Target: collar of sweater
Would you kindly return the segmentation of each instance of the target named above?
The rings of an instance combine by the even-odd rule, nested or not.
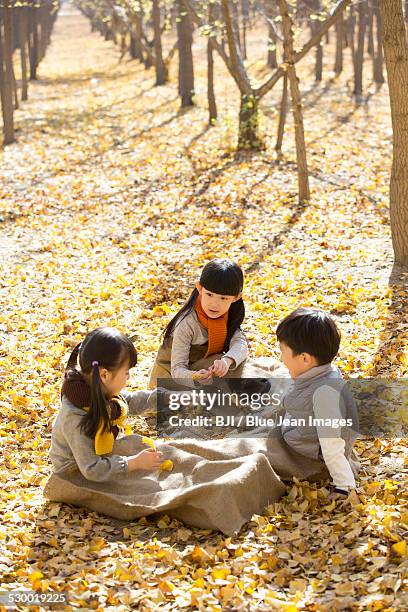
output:
[[[331,363],[313,367],[294,379],[294,388],[298,389],[303,388],[313,382],[320,379],[328,376],[332,373],[336,373],[341,376],[338,368]]]

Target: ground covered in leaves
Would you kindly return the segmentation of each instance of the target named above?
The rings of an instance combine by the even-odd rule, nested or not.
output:
[[[86,20],[68,6],[60,16],[37,83],[31,84],[30,98],[16,114],[18,142],[0,153],[1,231],[0,260],[0,361],[1,459],[0,587],[68,590],[72,607],[151,610],[178,608],[249,610],[402,610],[405,606],[402,580],[407,567],[406,438],[360,439],[357,448],[363,467],[359,483],[360,505],[343,508],[328,501],[328,486],[294,482],[283,499],[255,518],[234,538],[193,528],[163,518],[124,524],[77,508],[44,502],[41,491],[49,473],[50,422],[58,409],[61,376],[70,348],[94,327],[108,323],[135,335],[140,360],[131,380],[132,388],[144,388],[162,328],[188,294],[206,260],[223,254],[238,261],[246,272],[245,297],[248,315],[245,325],[254,355],[278,355],[274,332],[278,320],[298,305],[316,305],[333,313],[344,335],[337,363],[348,376],[406,377],[408,369],[406,275],[393,269],[387,202],[392,137],[386,87],[378,91],[370,82],[367,63],[366,96],[359,106],[350,96],[350,72],[331,80],[332,57],[328,58],[324,83],[313,84],[313,58],[304,59],[300,71],[312,192],[310,205],[298,206],[292,121],[287,127],[282,160],[275,159],[274,144],[280,95],[279,86],[263,103],[267,150],[253,155],[235,153],[237,101],[233,82],[217,59],[218,126],[208,129],[205,105],[205,41],[196,38],[197,107],[180,113],[174,65],[168,86],[154,87],[154,72],[126,59],[118,63],[119,51],[91,31]],[[249,60],[254,78],[265,76],[263,37],[254,35]],[[149,432],[146,420],[134,423],[138,432]]]

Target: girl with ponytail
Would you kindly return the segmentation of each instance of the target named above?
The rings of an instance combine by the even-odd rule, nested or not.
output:
[[[150,375],[149,387],[153,388],[159,384],[169,389],[177,389],[187,387],[194,387],[196,380],[204,385],[210,383],[213,377],[240,376],[248,351],[247,340],[240,327],[245,317],[245,309],[242,297],[243,281],[243,273],[240,267],[230,260],[217,258],[206,264],[201,273],[200,278],[186,303],[169,323],[163,333],[163,339]]]
[[[136,365],[137,355],[134,345],[128,337],[115,328],[101,327],[90,332],[81,343],[76,346],[68,360],[61,392],[62,405],[53,425],[50,457],[56,473],[75,465],[86,479],[94,481],[105,481],[134,470],[156,470],[161,464],[161,453],[151,449],[140,450],[143,446],[140,435],[119,436],[120,430],[125,428],[127,416],[139,414],[148,408],[155,406],[159,390],[148,392],[139,391],[134,393],[123,391],[129,377],[129,370]],[[125,455],[114,454],[114,447],[118,436],[122,444],[129,442],[128,447],[130,451],[139,449],[141,452],[130,452]]]

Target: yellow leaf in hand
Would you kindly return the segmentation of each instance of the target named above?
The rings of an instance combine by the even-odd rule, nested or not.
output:
[[[170,459],[163,461],[160,466],[160,470],[163,471],[172,471],[173,467],[173,463]]]
[[[143,436],[142,439],[142,443],[149,445],[153,450],[157,450],[156,449],[153,439],[152,439],[149,437]]]

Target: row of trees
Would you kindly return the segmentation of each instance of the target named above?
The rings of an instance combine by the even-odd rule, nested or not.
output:
[[[37,79],[37,68],[44,56],[49,43],[52,29],[57,13],[58,7],[57,0],[26,0],[22,1],[14,0],[3,0],[0,9],[0,90],[3,124],[4,144],[10,144],[15,140],[14,127],[14,110],[18,108],[20,102],[28,99],[28,81]],[[19,62],[21,77],[18,82],[15,73],[16,62]]]
[[[345,49],[350,51],[353,70],[353,93],[358,101],[363,92],[364,59],[370,57],[372,64],[372,80],[379,85],[384,82],[384,49],[389,81],[394,138],[394,160],[391,184],[391,225],[397,262],[408,264],[408,132],[407,91],[408,79],[407,42],[402,0],[339,0],[336,4],[328,0],[161,0],[77,0],[78,5],[91,21],[93,29],[120,45],[122,58],[126,52],[149,67],[154,65],[157,85],[165,84],[168,79],[168,63],[178,49],[178,88],[183,108],[194,104],[194,69],[192,47],[194,29],[207,37],[207,94],[210,126],[217,120],[217,106],[215,93],[214,52],[219,55],[234,80],[240,95],[238,130],[238,149],[256,149],[264,146],[259,127],[259,104],[278,82],[282,82],[282,89],[276,149],[281,151],[289,98],[294,122],[300,203],[307,201],[310,195],[301,93],[297,68],[297,63],[313,50],[315,55],[314,79],[318,82],[323,78],[323,62],[325,45],[334,41],[335,49],[334,73],[338,76],[343,72]],[[244,61],[248,57],[247,34],[249,28],[258,26],[260,18],[266,21],[268,32],[266,62],[271,72],[264,82],[255,84]],[[164,32],[176,31],[176,43],[165,58],[162,39]],[[408,1],[404,1],[406,18],[408,14]]]
[[[178,88],[182,107],[194,105],[194,66],[192,48],[194,31],[207,38],[207,88],[209,125],[213,125],[218,115],[215,91],[214,54],[218,54],[235,82],[240,98],[238,122],[238,149],[257,149],[264,146],[260,125],[260,102],[278,83],[282,83],[276,150],[281,151],[289,102],[294,121],[300,203],[307,201],[310,195],[301,92],[296,64],[313,51],[315,58],[314,80],[319,81],[323,78],[325,45],[335,43],[334,73],[339,76],[343,70],[345,50],[349,50],[353,68],[353,92],[358,98],[363,92],[364,57],[371,57],[373,80],[380,85],[384,80],[383,55],[384,50],[390,88],[395,150],[391,196],[391,223],[397,260],[408,262],[408,200],[400,180],[403,175],[408,192],[408,166],[405,157],[408,147],[408,117],[404,74],[408,72],[406,32],[402,0],[323,0],[74,0],[80,9],[90,20],[92,28],[120,46],[122,58],[127,52],[147,68],[154,66],[157,86],[166,83],[169,77],[168,66],[173,56],[178,52]],[[13,65],[13,53],[20,48],[21,64],[21,99],[27,98],[27,77],[36,79],[36,67],[46,51],[57,9],[56,0],[42,0],[40,5],[28,0],[22,5],[15,0],[3,0],[0,33],[0,86],[6,144],[14,139],[13,111],[18,105],[18,92]],[[250,28],[259,28],[261,18],[267,25],[268,34],[265,38],[266,60],[269,74],[263,82],[255,83],[249,71],[247,36]],[[175,44],[163,44],[163,35],[170,32]]]
[[[175,26],[179,61],[178,82],[182,106],[186,107],[194,103],[194,71],[192,51],[193,28],[207,36],[208,81],[207,86],[209,118],[210,126],[217,120],[217,108],[215,92],[214,53],[218,53],[236,83],[241,99],[238,126],[238,149],[254,149],[263,147],[263,139],[259,129],[260,121],[259,105],[261,101],[278,82],[282,80],[282,92],[276,149],[281,152],[290,91],[292,112],[294,120],[299,184],[299,199],[303,201],[309,199],[309,187],[301,97],[296,64],[315,48],[315,80],[322,80],[324,43],[329,41],[332,33],[336,38],[336,53],[334,70],[337,75],[342,72],[344,51],[348,46],[352,55],[354,70],[354,94],[361,95],[363,85],[363,63],[365,46],[372,56],[374,79],[379,83],[383,82],[382,30],[378,1],[374,0],[363,0],[354,5],[351,0],[341,0],[336,3],[319,0],[277,1],[265,0],[251,4],[248,0],[221,0],[211,1],[177,0],[173,3],[153,1],[150,5],[132,0],[121,0],[121,4],[114,4],[112,0],[77,0],[82,11],[90,18],[93,29],[99,30],[105,37],[119,43],[123,54],[128,50],[132,57],[144,62],[146,67],[155,66],[157,86],[168,80],[168,63],[175,50],[173,45],[168,57],[164,57],[162,40],[163,32]],[[248,55],[247,40],[248,28],[259,25],[260,18],[267,22],[269,35],[266,43],[267,51],[266,58],[271,73],[263,82],[255,85],[244,61]],[[304,42],[299,49],[299,40]]]

